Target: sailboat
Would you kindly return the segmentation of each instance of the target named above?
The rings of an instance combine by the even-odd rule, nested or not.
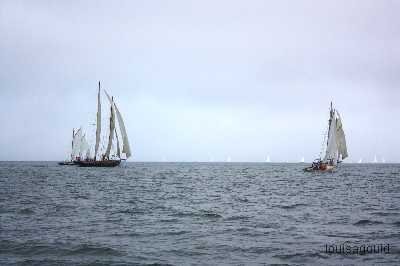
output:
[[[85,149],[86,150],[88,145],[86,139],[85,134],[82,134],[82,129],[80,128],[77,130],[73,129],[72,133],[71,150],[70,159],[65,161],[57,163],[60,165],[74,165],[83,158],[82,153]]]
[[[334,108],[331,101],[330,110],[330,114],[328,132],[325,150],[325,155],[322,160],[321,156],[313,162],[311,167],[305,168],[304,170],[309,172],[314,171],[329,171],[334,170],[341,161],[348,157],[346,141],[341,119],[339,112]]]
[[[373,163],[378,163],[377,156],[375,154],[374,158]]]
[[[82,167],[114,167],[120,165],[121,161],[127,159],[131,156],[131,152],[128,138],[122,116],[115,102],[114,103],[114,98],[109,96],[106,91],[104,91],[109,101],[110,105],[110,114],[109,123],[108,142],[106,148],[104,152],[100,151],[101,129],[101,94],[100,81],[99,83],[98,94],[97,99],[96,134],[96,140],[94,150],[94,157],[92,158],[87,157],[85,160],[80,160],[77,164]],[[121,139],[122,137],[122,152],[121,150],[115,118],[116,115],[118,123]],[[112,153],[112,147],[116,144],[116,149],[115,153]]]

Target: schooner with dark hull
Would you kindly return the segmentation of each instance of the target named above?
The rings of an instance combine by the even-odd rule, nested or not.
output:
[[[320,158],[315,160],[310,167],[303,169],[308,172],[319,171],[330,171],[334,170],[341,161],[348,157],[346,141],[345,135],[341,118],[339,113],[337,109],[334,109],[331,101],[329,123],[327,139],[326,143],[325,152],[324,158]],[[321,155],[324,153],[322,151]]]
[[[101,134],[101,96],[100,81],[99,85],[97,101],[96,130],[96,140],[94,150],[94,158],[87,158],[84,160],[80,160],[77,164],[82,167],[114,167],[120,165],[121,161],[129,158],[131,154],[128,138],[122,116],[114,100],[114,98],[109,96],[106,91],[104,91],[110,103],[110,111],[108,141],[105,151],[100,150]],[[118,136],[118,128],[122,139],[122,150],[121,152],[120,142]],[[117,124],[115,118],[117,118]]]

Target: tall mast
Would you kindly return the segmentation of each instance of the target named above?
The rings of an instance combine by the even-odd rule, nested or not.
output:
[[[94,160],[96,160],[96,158],[98,151],[100,141],[101,127],[101,106],[100,89],[100,82],[99,80],[98,87],[98,95],[97,112],[97,121],[96,126],[97,124],[96,131],[96,138],[95,151]]]

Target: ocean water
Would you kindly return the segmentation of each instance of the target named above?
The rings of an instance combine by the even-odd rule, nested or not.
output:
[[[377,264],[400,265],[400,165],[390,164],[344,164],[334,173],[303,173],[304,164],[226,163],[129,163],[119,168],[81,168],[73,166],[59,166],[54,162],[0,162],[0,265],[253,265],[274,264],[297,265],[372,265]],[[345,254],[327,253],[327,246],[344,244],[356,247],[375,244],[390,245],[390,252]]]

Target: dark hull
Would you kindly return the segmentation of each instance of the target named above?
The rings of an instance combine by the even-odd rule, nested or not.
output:
[[[329,166],[325,168],[319,168],[309,167],[302,169],[306,172],[331,172],[335,170],[337,168],[333,166]]]
[[[77,162],[77,166],[78,165],[81,167],[115,167],[119,165],[120,165],[121,160],[105,160],[101,161],[83,161]]]
[[[75,165],[77,163],[73,162],[59,162],[58,165],[69,166]]]

